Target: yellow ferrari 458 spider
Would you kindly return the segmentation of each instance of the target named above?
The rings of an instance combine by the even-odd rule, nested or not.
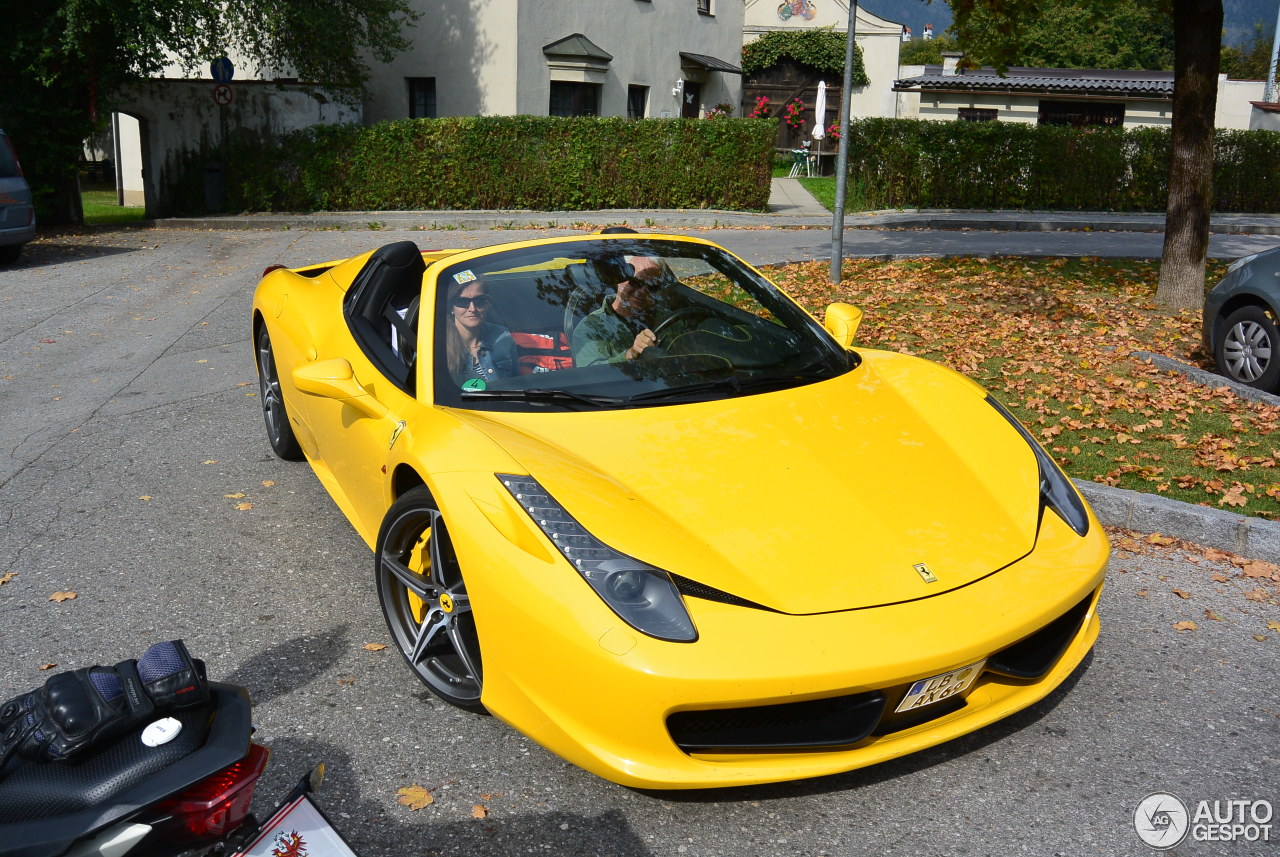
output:
[[[375,555],[372,570],[390,634],[414,672],[436,695],[457,706],[490,712],[550,750],[609,780],[636,787],[689,788],[763,783],[846,771],[925,748],[989,724],[1041,699],[1073,672],[1098,636],[1096,609],[1108,556],[1107,538],[1077,490],[1023,426],[977,384],[927,360],[852,345],[860,312],[834,303],[819,323],[754,269],[712,242],[677,236],[624,233],[516,242],[478,249],[422,252],[409,241],[342,261],[266,272],[255,293],[252,322],[268,438],[278,456],[306,460]]]

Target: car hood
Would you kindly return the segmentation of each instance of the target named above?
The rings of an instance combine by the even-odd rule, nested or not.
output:
[[[991,574],[1032,551],[1038,524],[1038,472],[1033,452],[969,380],[931,363],[885,352],[865,352],[862,366],[840,377],[794,389],[708,402],[618,411],[531,414],[463,411],[458,414],[499,444],[595,536],[612,547],[658,567],[785,613],[806,614],[861,608],[937,595]]]

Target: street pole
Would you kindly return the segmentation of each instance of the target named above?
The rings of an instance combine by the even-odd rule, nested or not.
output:
[[[1277,60],[1280,55],[1280,9],[1278,7],[1276,32],[1274,38],[1265,91],[1264,101],[1273,104],[1276,100],[1276,90]]]
[[[836,189],[832,231],[832,249],[829,279],[831,283],[839,283],[842,278],[842,246],[845,202],[847,190],[847,172],[852,92],[851,77],[855,54],[855,29],[857,10],[857,0],[850,2],[840,114],[840,133],[836,171]]]

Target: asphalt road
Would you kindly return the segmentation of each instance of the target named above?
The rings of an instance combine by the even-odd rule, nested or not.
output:
[[[1065,686],[1040,705],[974,735],[882,766],[819,780],[729,791],[661,794],[623,789],[575,769],[491,718],[462,713],[433,700],[392,650],[367,651],[365,643],[389,643],[373,589],[372,556],[305,466],[274,459],[264,439],[247,325],[251,287],[264,266],[339,258],[409,236],[426,246],[470,246],[500,239],[497,233],[121,231],[41,241],[20,266],[0,272],[0,574],[0,591],[0,700],[41,684],[46,663],[60,670],[135,656],[154,641],[182,636],[215,676],[247,685],[255,698],[259,736],[274,752],[255,807],[262,811],[315,761],[327,761],[331,775],[319,799],[362,857],[378,855],[921,855],[1138,855],[1152,853],[1134,834],[1133,811],[1149,792],[1169,791],[1186,801],[1263,800],[1280,809],[1280,655],[1280,608],[1245,597],[1255,587],[1233,567],[1166,549],[1141,554],[1117,548],[1102,603],[1103,630],[1094,654]],[[975,253],[1078,239],[1076,252],[1098,255],[1160,241],[1149,235],[890,233],[866,236],[869,245],[916,251],[968,240]],[[699,231],[762,263],[824,241],[796,230]],[[1248,855],[1280,853],[1279,811],[1268,842],[1187,842],[1178,854]],[[396,803],[396,789],[416,783],[434,790],[435,803],[415,813]],[[1229,256],[1274,243],[1274,239],[1214,236]],[[566,692],[590,692],[565,675]],[[49,596],[68,590],[77,597],[57,603]]]

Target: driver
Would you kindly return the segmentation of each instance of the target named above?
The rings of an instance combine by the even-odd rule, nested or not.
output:
[[[656,344],[657,339],[651,327],[656,295],[664,281],[664,272],[658,261],[651,256],[623,256],[620,274],[625,278],[615,285],[616,293],[605,298],[601,306],[586,316],[573,332],[572,351],[576,367],[638,359],[647,348]]]

